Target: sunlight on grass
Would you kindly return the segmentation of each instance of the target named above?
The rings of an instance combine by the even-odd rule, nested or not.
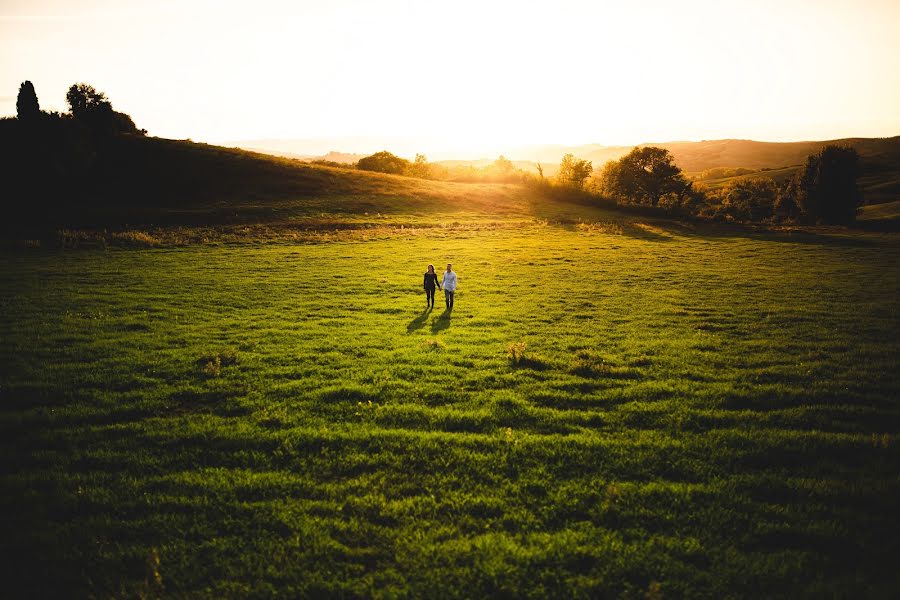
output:
[[[65,575],[60,579],[32,578],[37,592],[80,591],[97,595],[262,596],[273,582],[300,595],[367,595],[373,587],[418,596],[646,596],[851,594],[864,579],[875,595],[889,588],[897,537],[890,535],[898,486],[897,289],[887,276],[900,257],[895,239],[878,235],[786,237],[731,233],[717,235],[599,218],[592,224],[539,224],[447,230],[445,235],[398,234],[370,240],[338,235],[330,243],[294,243],[277,236],[265,244],[211,244],[164,248],[10,252],[0,271],[2,290],[3,487],[7,519],[8,568],[35,575],[39,565]],[[453,312],[425,311],[420,276],[425,264],[452,260],[461,284]]]

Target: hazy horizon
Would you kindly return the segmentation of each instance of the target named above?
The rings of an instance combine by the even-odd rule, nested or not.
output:
[[[458,151],[423,148],[402,140],[387,138],[372,139],[349,136],[341,138],[278,138],[230,140],[221,143],[226,146],[313,157],[319,157],[331,153],[368,155],[383,150],[387,150],[399,156],[411,159],[418,153],[424,154],[432,161],[459,160],[466,161],[491,160],[501,155],[516,161],[559,160],[556,154],[579,149],[589,150],[629,148],[640,145],[695,143],[714,141],[735,140],[768,143],[812,143],[855,138],[887,138],[900,137],[900,132],[892,135],[874,136],[848,136],[844,138],[782,140],[766,140],[730,137],[710,139],[646,140],[631,144],[605,144],[598,142],[588,142],[571,144],[549,143],[533,143],[516,146],[498,147],[494,152]],[[548,158],[548,154],[553,154],[553,158]]]
[[[431,158],[497,155],[523,146],[600,144],[611,147],[678,140],[749,139],[761,141],[802,141],[860,137],[889,137],[900,133],[899,4],[885,0],[848,1],[718,2],[695,0],[677,5],[655,0],[637,7],[595,2],[465,2],[440,6],[401,1],[363,2],[352,0],[294,3],[264,0],[249,7],[242,3],[86,0],[75,10],[61,0],[9,1],[0,6],[0,114],[15,114],[15,95],[22,80],[33,81],[43,109],[63,110],[66,87],[77,81],[93,84],[152,135],[232,145],[253,140],[344,140],[349,143],[315,151],[369,152],[385,148],[406,156],[422,151]]]

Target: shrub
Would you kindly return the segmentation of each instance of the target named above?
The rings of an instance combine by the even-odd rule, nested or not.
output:
[[[592,162],[587,160],[577,159],[573,154],[569,153],[563,156],[556,177],[560,184],[579,190],[583,189],[586,181],[593,171]]]
[[[510,361],[514,365],[519,365],[525,362],[527,358],[526,350],[527,346],[525,342],[515,342],[508,345],[507,350],[507,355]]]
[[[203,372],[206,376],[211,377],[216,377],[220,376],[222,364],[220,356],[216,356],[206,362],[203,368]]]
[[[717,206],[716,215],[739,221],[761,221],[773,218],[775,204],[778,194],[777,188],[773,180],[767,177],[755,177],[753,178],[740,178],[729,181],[725,186],[708,194],[708,200]]]
[[[199,361],[203,366],[202,369],[203,374],[209,377],[218,377],[221,373],[223,367],[231,366],[237,364],[238,360],[237,353],[232,350],[224,350],[210,355],[203,356]]]
[[[422,346],[427,350],[434,351],[439,351],[444,350],[445,346],[440,340],[434,339],[428,339],[422,342]]]
[[[587,351],[579,351],[576,355],[571,367],[570,371],[574,374],[587,378],[594,378],[605,377],[617,379],[632,379],[639,378],[640,374],[637,370],[627,366],[620,366],[616,365],[610,360]]]
[[[411,163],[407,160],[397,156],[385,150],[363,158],[358,161],[357,168],[363,170],[393,174],[405,174],[410,167]]]

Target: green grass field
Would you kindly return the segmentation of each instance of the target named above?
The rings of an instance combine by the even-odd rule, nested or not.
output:
[[[900,461],[897,362],[900,241],[894,233],[761,233],[650,222],[577,208],[548,208],[547,214],[581,216],[588,224],[565,224],[508,216],[466,220],[454,213],[428,216],[429,228],[385,227],[365,235],[339,234],[127,249],[5,250],[0,268],[0,390],[3,580],[10,597],[570,597],[574,598],[897,597],[900,547]],[[425,312],[420,276],[429,261],[440,268],[450,260],[460,275],[460,290],[454,312]]]

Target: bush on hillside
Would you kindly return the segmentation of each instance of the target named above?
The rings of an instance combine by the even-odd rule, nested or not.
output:
[[[707,193],[707,202],[715,207],[714,216],[739,221],[764,221],[769,220],[773,217],[776,200],[778,196],[778,189],[773,180],[767,177],[756,177],[752,178],[742,178],[731,180],[723,187]]]
[[[556,177],[557,181],[562,185],[579,190],[583,189],[586,181],[591,175],[593,171],[593,167],[591,161],[576,158],[573,154],[569,153],[563,156]]]
[[[438,178],[457,182],[476,183],[522,183],[526,181],[526,175],[521,169],[517,168],[512,161],[501,155],[491,163],[482,167],[478,167],[470,164],[466,165],[456,165],[448,167],[443,167],[443,171],[438,174]]]
[[[401,175],[406,173],[411,164],[410,161],[397,156],[385,150],[360,159],[357,164],[357,168],[362,170]]]

